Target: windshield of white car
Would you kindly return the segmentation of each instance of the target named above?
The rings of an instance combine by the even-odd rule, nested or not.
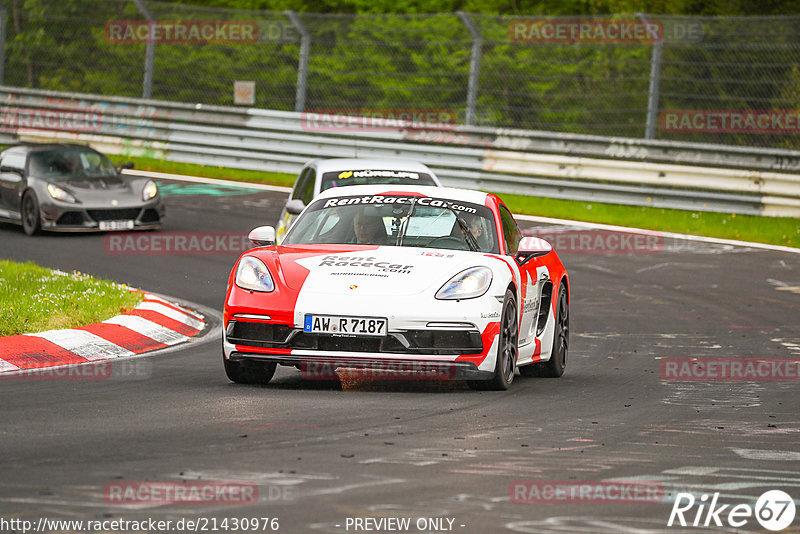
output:
[[[30,156],[28,173],[32,175],[50,179],[56,181],[77,177],[88,178],[99,178],[117,176],[117,170],[111,162],[103,155],[93,151],[76,149],[33,152]]]
[[[321,186],[320,192],[335,187],[341,187],[354,185],[385,184],[437,186],[430,174],[420,172],[389,170],[368,170],[354,170],[327,172],[322,175]]]
[[[356,244],[432,248],[500,253],[493,213],[487,206],[438,198],[391,195],[370,195],[357,197],[350,196],[321,199],[313,202],[294,224],[281,244],[288,245],[311,244]]]

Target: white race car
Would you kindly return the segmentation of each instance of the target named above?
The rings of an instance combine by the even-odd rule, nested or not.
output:
[[[374,159],[346,158],[312,160],[305,165],[299,174],[289,198],[280,215],[276,235],[278,242],[282,240],[291,225],[294,218],[321,192],[331,188],[355,185],[378,184],[393,184],[441,186],[440,182],[431,169],[418,162],[398,158]]]
[[[228,378],[239,383],[267,383],[272,377],[278,364],[296,366],[303,370],[344,368],[435,371],[449,378],[466,379],[474,389],[507,389],[518,367],[523,376],[561,376],[566,366],[569,328],[569,286],[567,272],[555,252],[544,240],[522,236],[509,210],[497,196],[476,191],[431,187],[368,185],[326,190],[305,209],[280,245],[276,245],[273,227],[256,227],[249,237],[258,247],[243,253],[230,273],[224,310],[224,365]]]

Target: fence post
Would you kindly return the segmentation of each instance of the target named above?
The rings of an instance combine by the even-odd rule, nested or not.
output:
[[[471,53],[466,112],[466,125],[474,125],[475,121],[476,107],[483,39],[480,33],[469,14],[463,11],[458,11],[457,13],[462,22],[471,34],[473,41]]]
[[[295,106],[295,112],[303,112],[305,108],[308,68],[310,48],[310,34],[300,20],[295,11],[289,10],[283,11],[301,35],[301,42],[296,93]]]
[[[6,11],[4,7],[0,4],[0,85],[4,85],[4,74],[5,52],[6,28]]]
[[[647,110],[645,137],[647,139],[654,139],[658,117],[659,96],[662,54],[664,34],[658,36],[654,43],[651,55]],[[636,13],[640,20],[646,25],[648,22],[644,14]]]
[[[145,56],[145,60],[142,97],[146,99],[150,99],[152,95],[153,76],[154,70],[155,47],[155,43],[152,38],[149,38],[146,44]],[[142,0],[132,0],[142,15],[149,21],[155,20],[149,10]],[[152,24],[149,33],[152,36]]]

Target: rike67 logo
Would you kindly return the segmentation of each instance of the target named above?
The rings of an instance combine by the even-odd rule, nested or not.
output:
[[[736,528],[741,528],[754,518],[765,529],[772,531],[779,531],[785,529],[793,522],[796,512],[795,502],[788,494],[780,490],[771,490],[762,494],[757,500],[754,506],[750,504],[718,505],[719,493],[714,493],[709,502],[709,494],[703,494],[698,501],[691,493],[678,493],[668,520],[667,526],[696,527],[719,527],[728,526]]]

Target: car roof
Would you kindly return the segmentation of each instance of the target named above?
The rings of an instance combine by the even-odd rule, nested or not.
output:
[[[428,197],[441,198],[482,205],[487,205],[487,199],[495,195],[481,191],[443,187],[391,184],[372,184],[368,185],[360,185],[331,188],[320,193],[314,200],[333,197],[367,195],[396,194],[416,194]]]
[[[315,167],[320,174],[330,172],[335,172],[351,170],[390,170],[416,172],[426,173],[434,175],[430,168],[423,164],[413,160],[398,158],[382,158],[378,159],[356,158],[333,158],[329,159],[319,159],[311,161],[306,165]]]
[[[21,143],[7,148],[2,152],[23,152],[28,153],[59,149],[86,149],[95,151],[93,148],[87,145],[68,143]]]

